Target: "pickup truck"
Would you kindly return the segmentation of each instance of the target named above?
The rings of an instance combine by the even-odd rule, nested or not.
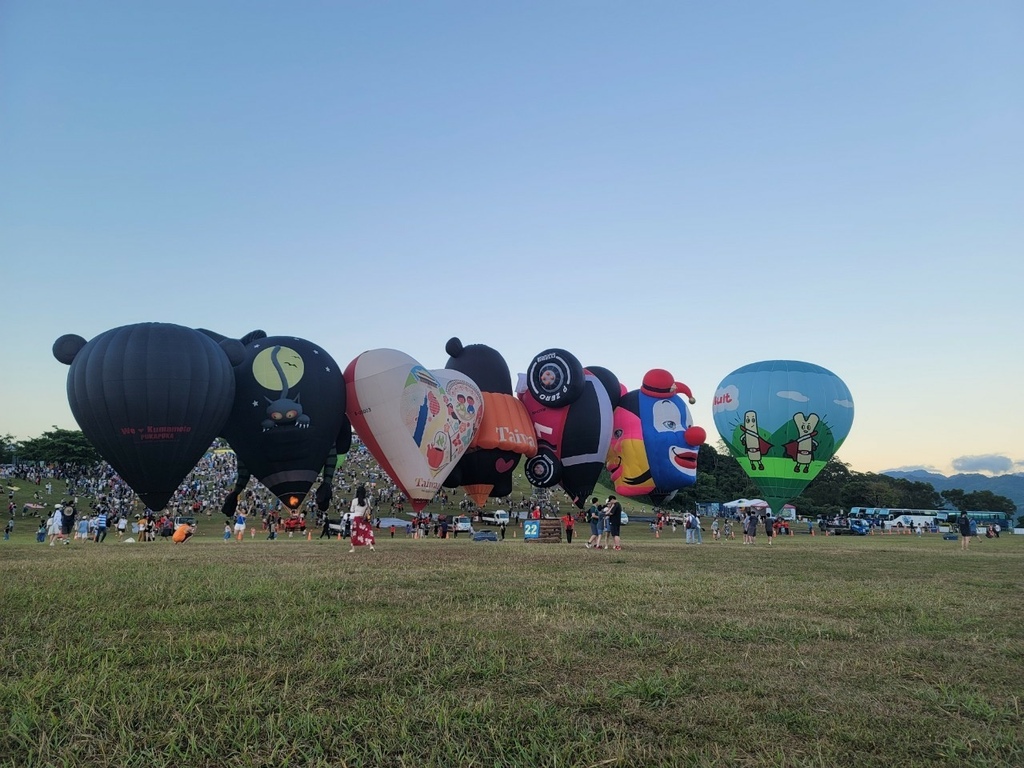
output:
[[[484,512],[481,518],[482,522],[486,524],[498,526],[504,524],[507,526],[510,522],[510,517],[507,511],[500,510],[489,512]]]

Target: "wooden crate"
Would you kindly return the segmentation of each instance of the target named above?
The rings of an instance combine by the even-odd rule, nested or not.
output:
[[[538,538],[526,539],[527,542],[552,543],[561,543],[562,539],[562,525],[560,520],[542,519],[538,521],[540,529]]]

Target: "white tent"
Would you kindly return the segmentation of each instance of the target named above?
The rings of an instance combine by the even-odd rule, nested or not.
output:
[[[770,513],[773,511],[767,502],[761,499],[748,499],[742,498],[720,505],[725,509],[731,511],[736,511],[740,509],[747,509],[766,510]],[[785,504],[782,509],[782,518],[791,519],[795,519],[796,509],[792,504]]]
[[[722,506],[728,509],[749,508],[766,508],[769,506],[767,502],[761,499],[750,499],[743,498],[722,504]]]

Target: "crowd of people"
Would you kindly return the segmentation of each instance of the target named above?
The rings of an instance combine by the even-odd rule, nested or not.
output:
[[[178,488],[163,511],[147,510],[130,487],[105,462],[88,468],[72,464],[0,469],[0,478],[34,485],[30,501],[22,504],[20,517],[35,520],[37,541],[53,546],[81,541],[103,543],[107,538],[146,543],[164,540],[184,542],[196,533],[198,520],[219,518],[224,501],[235,487],[237,472],[234,452],[216,448],[205,455]],[[383,530],[419,539],[457,537],[456,517],[480,515],[480,511],[466,495],[456,503],[453,497],[457,492],[442,488],[428,508],[404,518],[409,501],[358,440],[332,478],[333,501],[329,509],[321,512],[312,493],[296,511],[288,508],[255,479],[240,494],[236,511],[224,523],[224,541],[242,542],[246,532],[274,540],[281,533],[320,531],[319,538],[339,538],[350,542],[349,552],[362,545],[375,552],[375,538]],[[559,519],[566,544],[573,544],[577,522],[590,527],[584,547],[591,550],[622,549],[623,506],[613,494],[602,503],[596,495],[582,512],[561,492],[541,491],[494,501],[511,513],[509,521],[498,524],[501,539],[505,539],[506,525],[521,526],[526,518]],[[738,526],[744,544],[755,544],[761,528],[770,546],[778,535],[791,533],[790,523],[757,510],[747,510],[737,517],[717,514],[709,525],[714,542],[735,540]],[[656,539],[682,526],[687,545],[702,545],[705,528],[701,516],[693,512],[672,513],[655,507],[649,526]],[[957,522],[963,548],[967,548],[976,531],[965,517]],[[14,529],[17,510],[11,490],[4,539],[9,539]],[[990,526],[987,536],[999,536]]]

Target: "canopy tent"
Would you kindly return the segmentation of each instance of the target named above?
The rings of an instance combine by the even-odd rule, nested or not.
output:
[[[728,502],[722,504],[722,506],[728,509],[749,508],[765,508],[769,506],[767,502],[761,499],[751,499],[741,498],[736,500]]]
[[[726,509],[734,511],[740,509],[755,509],[762,510],[766,509],[771,510],[769,503],[761,499],[750,499],[742,498],[729,502],[723,503],[721,506]],[[796,507],[790,504],[785,504],[782,508],[783,513],[791,512],[795,513]]]

